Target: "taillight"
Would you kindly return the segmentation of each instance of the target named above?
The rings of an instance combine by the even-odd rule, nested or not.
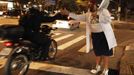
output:
[[[4,42],[4,46],[7,46],[8,47],[13,45],[13,43],[11,42]]]

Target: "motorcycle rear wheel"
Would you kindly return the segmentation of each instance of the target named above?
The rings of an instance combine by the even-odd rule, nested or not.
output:
[[[57,42],[56,41],[52,39],[51,44],[49,48],[49,52],[48,53],[49,59],[55,59],[57,52]]]
[[[4,75],[26,75],[27,72],[29,68],[29,61],[26,55],[22,54],[13,54],[15,55],[11,55],[7,61],[7,62],[4,69]]]

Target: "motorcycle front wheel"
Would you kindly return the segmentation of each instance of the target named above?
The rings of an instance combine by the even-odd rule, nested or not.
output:
[[[8,59],[4,69],[4,75],[26,75],[27,72],[29,68],[29,62],[27,56],[23,54],[13,54],[15,55],[11,55]]]
[[[56,41],[52,39],[51,44],[49,48],[49,52],[48,53],[49,59],[54,59],[56,57],[57,51],[57,42]]]

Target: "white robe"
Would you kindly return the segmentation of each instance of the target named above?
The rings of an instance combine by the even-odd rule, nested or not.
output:
[[[99,13],[99,22],[103,30],[107,40],[109,48],[110,49],[116,46],[117,46],[116,38],[115,38],[111,25],[112,20],[111,22],[111,16],[107,8],[108,8],[110,1],[111,0],[102,0],[102,1],[98,9],[99,10],[98,15]]]

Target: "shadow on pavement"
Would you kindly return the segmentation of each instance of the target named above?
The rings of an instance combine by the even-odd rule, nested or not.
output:
[[[109,69],[109,71],[108,75],[119,75],[119,70]]]

